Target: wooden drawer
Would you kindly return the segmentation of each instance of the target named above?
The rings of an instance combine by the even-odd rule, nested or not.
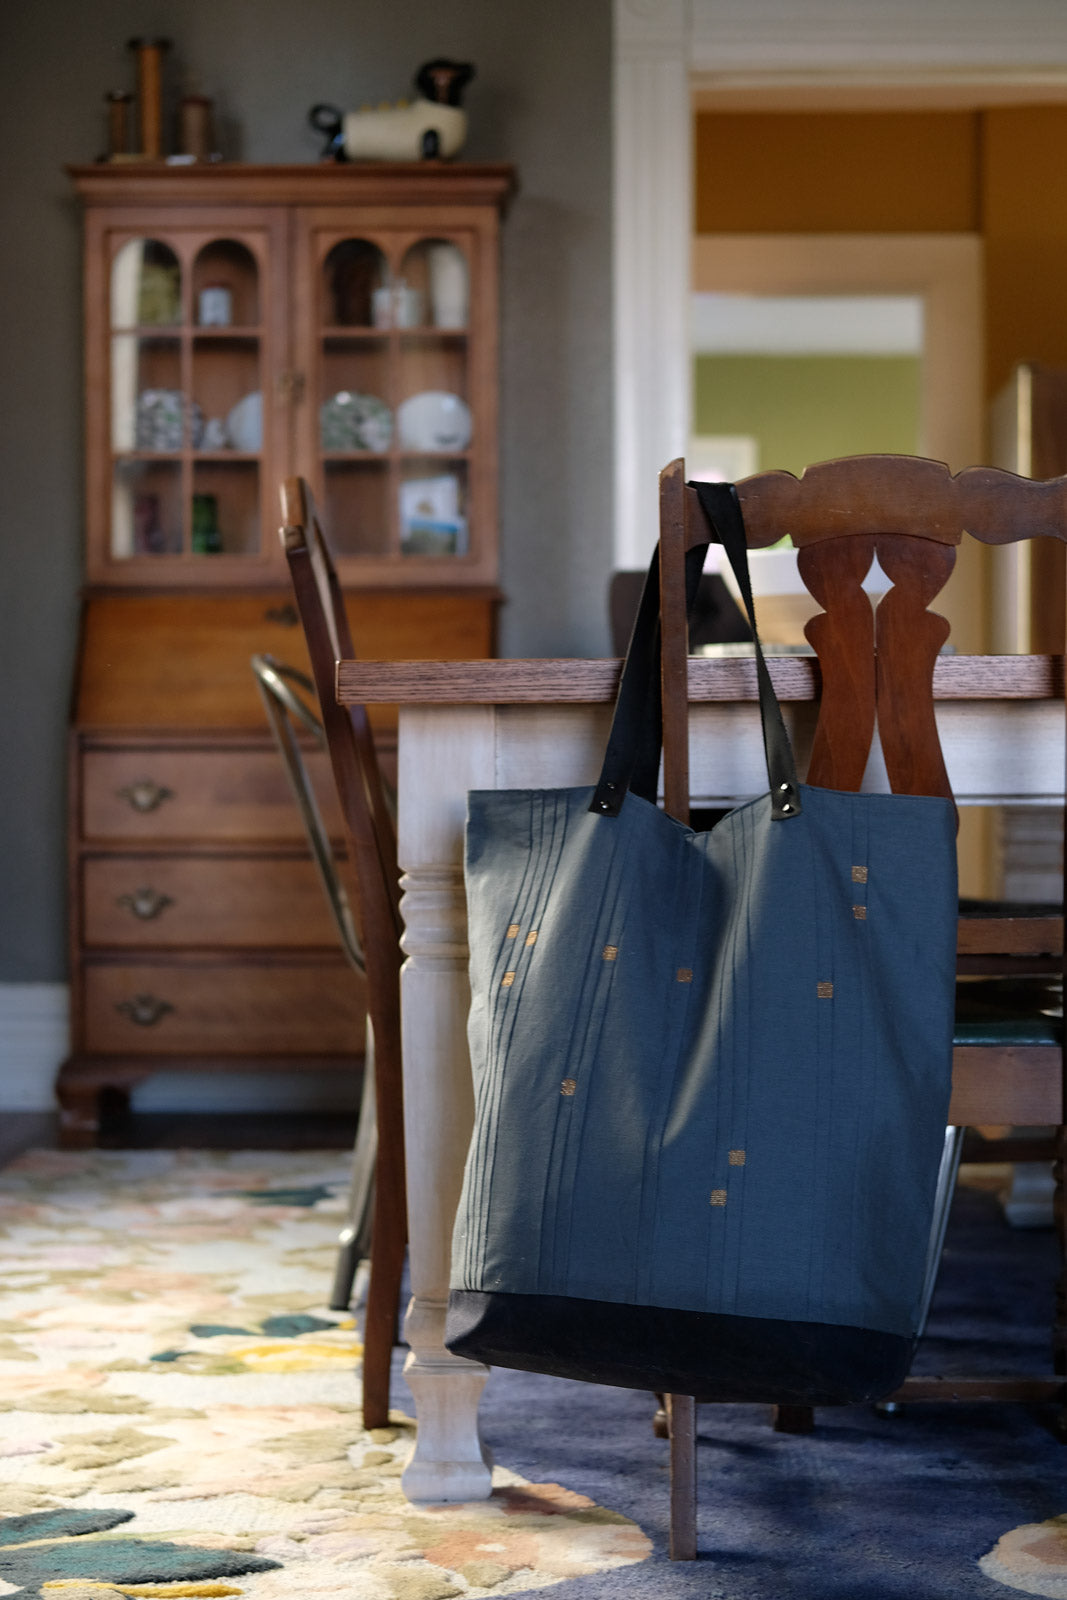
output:
[[[82,836],[113,840],[206,839],[252,841],[269,839],[303,841],[302,825],[278,754],[272,747],[224,749],[165,747],[86,749],[82,761]],[[335,838],[341,837],[342,823],[326,756],[317,752],[308,758],[325,822]]]
[[[365,1030],[365,994],[362,979],[343,962],[300,963],[281,961],[260,964],[215,962],[200,964],[87,962],[84,970],[85,1046],[91,1052],[123,1054],[240,1056],[245,1055],[361,1055]]]
[[[89,856],[83,863],[83,937],[87,947],[128,947],[132,949],[214,947],[337,949],[338,938],[315,867],[309,859],[299,856],[183,856]]]

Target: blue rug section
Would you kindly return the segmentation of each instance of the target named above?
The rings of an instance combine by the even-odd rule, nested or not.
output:
[[[894,1600],[1008,1600],[1018,1592],[982,1575],[976,1563],[1010,1529],[1067,1512],[1067,1447],[1055,1438],[1053,1407],[914,1403],[898,1416],[882,1417],[869,1407],[819,1409],[812,1435],[774,1434],[768,1408],[749,1406],[698,1407],[698,1561],[672,1564],[666,1558],[668,1507],[667,1444],[652,1435],[652,1396],[496,1369],[482,1402],[483,1432],[498,1461],[534,1480],[555,1480],[635,1519],[655,1543],[655,1555],[641,1566],[564,1582],[552,1590],[553,1600]],[[1058,1254],[1053,1230],[1012,1231],[989,1193],[963,1189],[956,1200],[929,1331],[913,1370],[975,1376],[1007,1371],[1046,1374]]]

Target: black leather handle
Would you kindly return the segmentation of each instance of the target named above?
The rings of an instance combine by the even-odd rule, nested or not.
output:
[[[753,637],[761,720],[773,819],[780,820],[800,814],[801,805],[794,758],[758,635],[748,562],[748,550],[741,510],[734,484],[693,483],[704,514],[725,550],[742,596]]]
[[[659,562],[658,551],[653,554],[629,644],[602,768],[589,810],[603,816],[618,816],[628,791],[655,804],[662,735]],[[747,545],[740,506],[733,485],[700,483],[693,485],[707,520],[727,554],[746,608],[754,642],[760,710],[773,820],[784,820],[802,812],[794,759],[758,636],[748,565]],[[686,615],[692,612],[708,543],[704,541],[686,552]]]
[[[628,791],[656,804],[662,736],[660,597],[658,545],[647,573],[626,656],[601,774],[589,809],[603,816],[617,816]],[[686,553],[686,616],[693,611],[707,547],[705,542]]]

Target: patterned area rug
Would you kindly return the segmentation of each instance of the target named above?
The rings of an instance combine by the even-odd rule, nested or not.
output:
[[[498,1467],[490,1501],[459,1506],[411,1506],[400,1493],[399,1476],[413,1437],[413,1421],[397,1410],[388,1428],[364,1433],[359,1420],[358,1331],[353,1320],[325,1309],[348,1176],[346,1160],[335,1155],[196,1152],[31,1153],[0,1174],[0,1595],[53,1600],[103,1600],[110,1596],[244,1596],[248,1600],[432,1600],[522,1593],[644,1562],[652,1546],[635,1522],[555,1483],[531,1482]]]

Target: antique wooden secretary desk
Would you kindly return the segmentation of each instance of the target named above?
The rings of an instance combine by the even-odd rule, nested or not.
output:
[[[507,166],[429,163],[289,167],[102,165],[71,170],[85,213],[87,581],[72,714],[70,788],[71,1053],[58,1078],[64,1143],[94,1141],[101,1093],[122,1095],[155,1070],[353,1068],[363,1035],[363,998],[338,949],[258,700],[248,660],[258,650],[307,667],[278,536],[278,484],[295,471],[311,480],[331,533],[360,650],[376,659],[491,656],[497,603],[496,441],[499,218],[515,181]],[[387,765],[396,722],[387,710],[376,723]],[[321,804],[341,832],[322,764]]]

